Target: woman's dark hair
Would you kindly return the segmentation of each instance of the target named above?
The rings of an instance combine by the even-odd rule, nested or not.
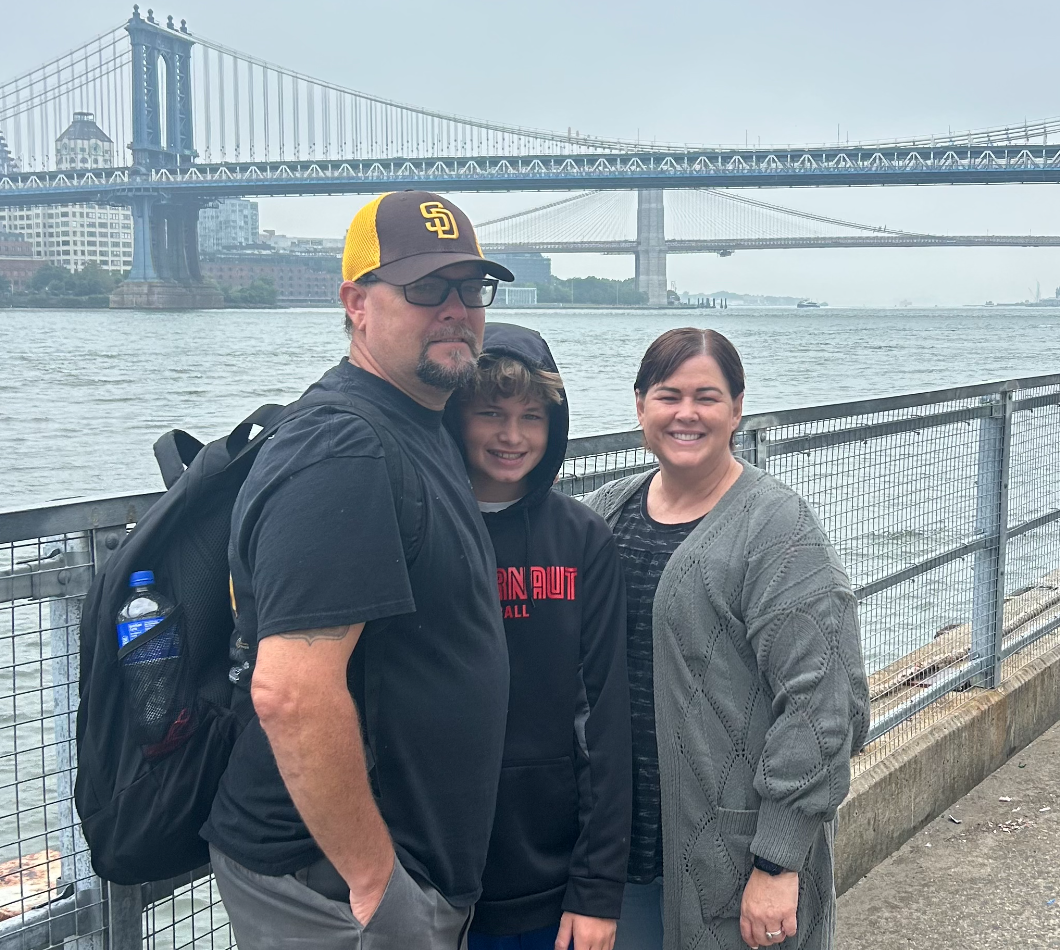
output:
[[[634,385],[635,392],[643,397],[651,386],[661,383],[674,374],[685,361],[699,355],[708,355],[716,361],[727,383],[730,397],[734,399],[744,392],[745,386],[744,370],[738,351],[726,337],[715,330],[686,327],[668,330],[651,343],[644,355]]]

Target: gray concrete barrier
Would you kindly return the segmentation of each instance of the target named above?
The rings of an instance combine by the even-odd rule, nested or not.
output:
[[[836,849],[836,890],[840,895],[915,834],[1060,719],[1060,645],[1012,672],[1003,684],[975,696],[855,777],[848,797],[840,809]]]

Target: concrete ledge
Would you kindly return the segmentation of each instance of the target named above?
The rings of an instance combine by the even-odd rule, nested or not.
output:
[[[915,834],[1060,719],[1060,645],[1018,669],[997,690],[983,691],[854,778],[849,795],[839,810],[835,873],[837,893],[843,893]]]

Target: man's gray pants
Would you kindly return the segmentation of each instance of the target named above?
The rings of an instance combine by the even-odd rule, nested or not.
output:
[[[381,902],[367,925],[362,926],[353,915],[348,900],[333,900],[315,891],[298,879],[298,875],[270,876],[252,872],[211,846],[210,851],[214,874],[240,950],[466,950],[467,936],[473,908],[454,908],[433,887],[414,878],[397,862]]]

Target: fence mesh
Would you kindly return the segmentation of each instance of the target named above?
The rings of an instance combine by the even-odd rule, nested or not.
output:
[[[1004,649],[1016,651],[1005,662],[1002,673],[1005,679],[1028,661],[1042,655],[1060,643],[1060,521],[1054,520],[1008,538],[1006,547],[1005,584]],[[1042,521],[1060,510],[1060,385],[1027,387],[1016,394],[1011,426],[1007,525],[1009,532],[1019,532],[1020,526]]]
[[[80,619],[81,596],[74,594],[46,599],[0,597],[0,934],[18,920],[33,922],[38,932],[59,940],[75,932],[81,935],[74,945],[102,949],[103,917],[99,881],[93,876],[72,803],[75,757],[73,738],[78,676],[77,625]],[[49,584],[88,548],[88,537],[82,533],[0,544],[0,571],[9,593],[33,593],[33,585]]]
[[[810,502],[846,565],[859,600],[863,645],[873,702],[874,740],[854,765],[864,769],[974,695],[1060,644],[1060,379],[1051,376],[1011,391],[1000,386],[747,418],[736,439],[736,453],[792,487]],[[131,950],[103,925],[116,906],[92,873],[72,803],[80,606],[94,567],[92,553],[103,529],[75,530],[42,511],[1,514],[0,539],[0,942],[14,934],[21,950],[55,946]],[[213,878],[206,873],[168,886],[144,885],[132,906],[143,950],[223,950],[235,945]],[[655,460],[636,432],[574,440],[557,484],[572,495],[583,495],[612,479],[652,469]],[[24,538],[27,517],[67,533]],[[110,531],[126,531],[125,519]]]
[[[145,904],[143,928],[145,950],[180,950],[187,947],[196,950],[226,950],[236,945],[213,875],[209,875],[182,885],[167,897]]]

